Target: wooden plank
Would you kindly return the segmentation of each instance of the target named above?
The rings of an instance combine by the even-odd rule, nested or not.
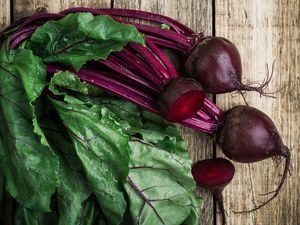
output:
[[[202,31],[208,34],[212,34],[212,10],[210,1],[206,0],[205,1],[191,0],[167,0],[163,1],[155,0],[150,1],[144,0],[140,1],[114,0],[114,8],[122,8],[139,9],[159,13],[173,18],[187,25],[193,29],[198,31]],[[188,145],[193,161],[195,161],[206,158],[211,158],[213,155],[213,145],[211,140],[204,135],[196,132],[190,129],[181,127],[181,131]],[[202,217],[201,224],[209,225],[213,225],[213,200],[211,194],[203,190],[199,191],[199,195],[203,198],[205,203],[201,211]]]
[[[0,30],[4,29],[4,28],[10,24],[10,2],[8,1],[1,1],[0,6]]]
[[[30,15],[36,12],[58,12],[63,9],[65,9],[71,7],[79,7],[77,6],[86,7],[96,7],[94,8],[106,7],[106,8],[111,6],[111,0],[100,0],[102,1],[94,0],[60,0],[62,1],[56,0],[52,1],[42,0],[34,0],[36,1],[28,0],[14,0],[14,18],[20,18],[24,16]]]
[[[296,0],[241,1],[237,0],[228,1],[222,0],[216,0],[215,8],[216,16],[216,35],[225,37],[233,41],[239,49],[243,60],[243,78],[247,81],[262,81],[266,73],[265,64],[271,65],[276,58],[274,76],[268,90],[277,90],[284,85],[289,84],[287,88],[276,94],[277,99],[261,97],[256,93],[247,93],[247,99],[249,104],[256,107],[265,112],[272,118],[282,136],[284,142],[292,151],[292,172],[293,176],[289,177],[280,194],[275,200],[258,212],[243,214],[234,214],[231,210],[243,210],[252,208],[267,199],[268,195],[263,197],[258,195],[275,189],[282,174],[282,165],[277,168],[271,159],[250,165],[236,163],[236,175],[232,183],[224,190],[225,206],[230,218],[228,224],[233,225],[239,224],[248,225],[256,224],[263,225],[295,225],[300,224],[300,201],[299,197],[300,189],[300,166],[299,141],[300,131],[299,127],[300,119],[300,62],[300,23],[299,19],[300,11],[300,2]],[[243,104],[242,97],[234,95],[217,95],[217,103],[224,109],[228,109],[237,104]],[[222,156],[219,150],[217,155]],[[217,224],[221,224],[219,218]]]

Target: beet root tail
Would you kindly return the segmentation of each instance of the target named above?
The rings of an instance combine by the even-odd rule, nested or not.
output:
[[[240,211],[232,211],[235,213],[247,213],[256,211],[260,209],[265,206],[278,196],[279,193],[288,175],[290,166],[291,156],[291,155],[288,148],[285,145],[282,149],[282,155],[285,159],[285,163],[284,172],[280,182],[276,190],[271,192],[267,193],[268,194],[274,193],[272,197],[271,197],[266,201],[262,204],[250,210]]]

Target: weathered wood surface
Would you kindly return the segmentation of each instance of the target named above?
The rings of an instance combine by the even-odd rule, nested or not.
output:
[[[300,132],[300,82],[299,78],[300,68],[300,2],[296,0],[292,1],[284,0],[249,1],[234,1],[216,0],[215,9],[215,25],[216,35],[227,37],[235,43],[239,49],[243,60],[243,76],[246,82],[263,80],[266,73],[266,62],[271,68],[272,62],[276,59],[273,78],[268,88],[270,92],[280,89],[283,85],[289,85],[284,89],[276,94],[277,99],[261,97],[256,93],[247,93],[247,100],[249,104],[262,110],[273,119],[286,145],[290,147],[292,155],[292,176],[288,177],[287,181],[278,197],[272,202],[260,211],[246,214],[234,214],[231,210],[241,210],[250,209],[259,204],[271,196],[258,196],[275,189],[281,177],[284,162],[277,169],[275,164],[271,159],[253,164],[239,164],[235,163],[237,171],[232,184],[224,191],[226,207],[230,217],[229,224],[235,225],[239,224],[248,225],[252,224],[267,225],[300,225],[300,219],[300,164],[299,142]],[[243,102],[241,97],[228,94],[217,96],[217,104],[226,109]],[[222,155],[218,149],[218,156]]]
[[[230,217],[228,225],[300,225],[300,156],[299,145],[300,130],[299,126],[300,120],[300,6],[299,0],[233,1],[218,0],[212,1],[206,0],[202,1],[196,0],[102,0],[55,0],[51,1],[41,0],[13,0],[12,6],[9,0],[2,0],[0,4],[0,29],[9,24],[11,18],[16,19],[40,11],[57,12],[62,9],[73,6],[106,7],[118,7],[135,8],[165,14],[181,21],[196,30],[205,32],[209,36],[214,29],[217,35],[227,37],[237,45],[243,58],[243,76],[246,81],[261,81],[266,73],[265,64],[271,65],[274,59],[276,59],[273,78],[268,90],[277,90],[284,85],[289,84],[286,88],[276,95],[276,99],[261,97],[255,93],[247,93],[247,99],[250,104],[266,112],[274,121],[286,144],[292,149],[292,175],[287,181],[279,197],[266,207],[258,212],[247,214],[235,214],[231,211],[252,208],[266,197],[259,197],[259,193],[265,193],[276,188],[282,169],[282,165],[276,170],[275,164],[270,160],[250,165],[246,164],[236,164],[236,175],[232,183],[224,190],[225,206]],[[213,143],[204,135],[197,133],[186,128],[181,129],[188,144],[193,160],[213,157]],[[205,206],[201,209],[202,217],[201,224],[206,225],[221,224],[219,218],[214,222],[215,214],[211,195],[207,192],[200,190],[199,195],[205,199]],[[217,104],[226,109],[243,102],[240,96],[229,94],[216,96]],[[216,156],[223,156],[218,148]]]

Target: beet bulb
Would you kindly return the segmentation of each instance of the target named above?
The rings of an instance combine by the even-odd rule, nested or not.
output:
[[[291,155],[289,149],[284,145],[280,136],[272,120],[264,113],[253,107],[240,105],[242,106],[237,106],[229,110],[225,113],[225,122],[218,135],[217,142],[221,146],[222,150],[227,157],[235,161],[243,163],[248,163],[257,162],[272,157],[276,157],[280,156],[286,159],[284,172],[281,180],[277,188],[274,192],[274,194],[269,200],[251,210],[243,211],[246,212],[254,211],[264,206],[276,197],[281,189],[287,176],[289,169]]]
[[[192,174],[198,186],[207,189],[211,191],[215,197],[218,203],[222,216],[222,224],[225,225],[226,221],[225,209],[224,209],[222,192],[226,185],[228,185],[232,179],[234,175],[235,171],[234,165],[230,161],[223,158],[218,158],[214,159],[208,159],[200,161],[193,165],[192,170]]]
[[[167,120],[171,122],[179,122],[195,114],[199,109],[203,105],[205,97],[205,93],[200,83],[192,79],[180,77],[172,80],[165,86],[163,91],[160,95],[158,99],[158,104],[159,110],[163,117]]]
[[[203,38],[189,55],[185,64],[185,72],[190,77],[195,79],[201,83],[206,93],[219,94],[234,91],[240,91],[244,90],[249,91],[256,91],[263,95],[268,95],[262,90],[267,86],[272,76],[268,76],[263,83],[258,86],[247,86],[241,82],[242,70],[242,66],[240,54],[236,46],[231,42],[225,38],[212,36],[208,36]]]

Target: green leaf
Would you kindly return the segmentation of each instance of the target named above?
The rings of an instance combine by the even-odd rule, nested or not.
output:
[[[130,135],[139,135],[142,139],[155,145],[160,148],[170,152],[175,153],[180,156],[189,159],[189,155],[184,141],[181,136],[176,126],[166,122],[160,117],[149,112],[142,110],[135,105],[127,101],[122,100],[122,99],[107,95],[105,94],[99,97],[82,96],[80,99],[85,102],[96,104],[102,107],[106,107],[115,114],[121,119],[127,121],[130,126],[124,131]]]
[[[79,224],[82,225],[107,225],[104,216],[99,208],[99,207],[95,199],[93,198],[89,198],[91,199],[86,200],[83,207],[82,215],[81,220]]]
[[[3,218],[3,209],[4,203],[3,205],[4,191],[5,191],[4,186],[4,177],[2,172],[1,171],[0,169],[0,224]],[[1,149],[1,144],[0,147]]]
[[[31,51],[23,49],[11,50],[7,51],[4,44],[0,52],[0,104],[1,108],[0,113],[0,159],[6,182],[6,188],[13,197],[28,208],[36,209],[46,211],[50,211],[50,198],[55,189],[58,179],[59,160],[49,147],[45,138],[37,122],[33,103],[41,93],[45,84],[45,69],[40,59],[34,56]]]
[[[77,72],[86,61],[104,59],[113,51],[120,51],[128,42],[145,43],[144,36],[138,32],[134,26],[118,23],[108,16],[94,16],[90,13],[74,13],[66,16],[62,19],[57,21],[49,21],[37,29],[32,36],[27,45],[27,48],[32,49],[36,55],[41,56],[46,63],[60,62],[72,66]]]
[[[50,82],[49,89],[51,91],[55,94],[61,94],[66,89],[80,93],[84,95],[94,96],[98,96],[102,94],[102,90],[85,82],[80,80],[77,76],[72,73],[68,71],[60,71],[62,72],[55,73]]]
[[[130,102],[126,101],[123,100],[114,96],[111,96],[107,94],[105,94],[99,97],[81,96],[79,97],[82,101],[91,103],[97,105],[101,107],[105,107],[107,108],[112,112],[119,118],[122,120],[127,121],[132,127],[141,128],[142,126],[141,110],[135,105]],[[128,129],[130,129],[129,126]]]
[[[128,136],[123,133],[123,123],[116,118],[108,109],[95,106],[79,105],[67,103],[51,100],[58,113],[64,125],[67,129],[74,144],[78,156],[84,168],[85,175],[93,192],[97,198],[98,201],[105,216],[110,219],[110,224],[119,224],[122,220],[123,215],[126,208],[126,203],[122,191],[122,185],[125,181],[128,171],[129,153]]]
[[[42,127],[47,138],[51,146],[55,151],[59,157],[60,161],[60,181],[57,188],[57,192],[58,210],[59,210],[58,217],[59,225],[75,225],[79,224],[82,219],[83,215],[85,211],[84,206],[84,202],[92,193],[89,187],[86,179],[83,174],[83,169],[80,161],[77,156],[73,145],[70,139],[67,134],[67,131],[58,123],[49,120],[43,122]]]
[[[82,208],[80,220],[75,224],[77,225],[107,225],[106,221],[103,214],[100,209],[98,204],[94,196],[92,196],[84,202]]]
[[[55,212],[47,213],[45,213],[38,211],[31,210],[24,207],[25,206],[20,205],[17,209],[14,216],[14,225],[57,225],[57,216]]]
[[[162,150],[140,141],[136,140],[130,142],[131,152],[130,171],[125,188],[129,197],[130,210],[133,218],[134,224],[150,225],[155,224],[182,225],[193,213],[194,208],[199,208],[199,202],[194,202],[195,198],[195,183],[190,173],[191,162],[174,154]],[[197,218],[189,220],[195,222],[200,220],[197,214]]]
[[[165,24],[161,24],[161,26],[160,24],[161,28],[167,30],[171,30],[171,27],[169,25]]]

